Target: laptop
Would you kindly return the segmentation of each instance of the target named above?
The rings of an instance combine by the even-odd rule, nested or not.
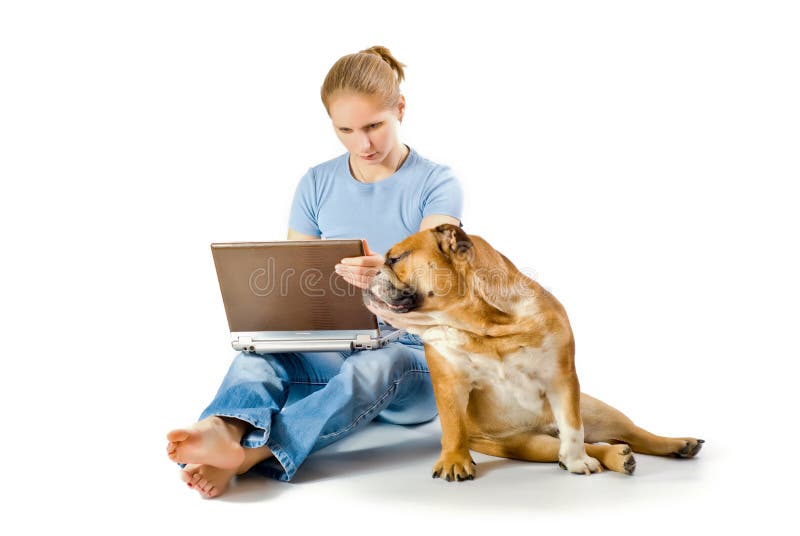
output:
[[[363,290],[348,283],[333,269],[342,258],[364,256],[362,240],[316,240],[303,241],[212,243],[211,248],[232,339],[234,350],[257,353],[364,350],[381,348],[404,332],[381,323],[363,304]]]

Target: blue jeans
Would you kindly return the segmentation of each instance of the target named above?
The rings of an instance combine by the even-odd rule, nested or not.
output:
[[[286,481],[291,480],[298,468],[310,454],[359,429],[375,418],[391,423],[408,425],[427,422],[436,417],[437,412],[433,390],[421,340],[414,335],[404,334],[401,338],[378,350],[260,354],[239,353],[234,359],[215,398],[198,419],[213,415],[233,417],[250,423],[253,427],[242,439],[241,443],[245,448],[268,447],[275,456],[256,465],[253,470],[270,477]]]

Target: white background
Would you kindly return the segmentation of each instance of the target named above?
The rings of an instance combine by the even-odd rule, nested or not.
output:
[[[25,2],[2,2],[0,9],[0,159],[2,238],[2,309],[3,519],[19,533],[75,528],[87,532],[192,531],[400,533],[427,528],[455,533],[518,526],[528,531],[696,533],[723,527],[789,532],[797,489],[796,378],[798,347],[797,181],[800,177],[800,18],[793,2],[394,2],[269,3],[265,2]],[[322,80],[336,58],[376,44],[386,45],[407,68],[407,111],[400,138],[427,157],[455,168],[465,190],[464,229],[485,238],[557,296],[569,312],[577,342],[577,366],[583,390],[622,408],[635,421],[660,434],[703,437],[708,442],[697,460],[685,462],[641,456],[635,477],[608,474],[572,478],[553,465],[483,460],[480,479],[458,485],[428,478],[438,439],[437,423],[412,429],[377,425],[310,460],[298,484],[250,478],[219,500],[205,502],[183,486],[163,452],[167,430],[193,421],[213,395],[233,355],[208,245],[215,241],[284,239],[293,189],[308,167],[343,153],[318,96]]]

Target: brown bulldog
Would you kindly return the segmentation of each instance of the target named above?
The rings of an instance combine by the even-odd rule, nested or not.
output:
[[[475,470],[470,449],[494,456],[542,462],[556,462],[569,472],[591,474],[604,468],[632,475],[636,465],[632,451],[652,455],[694,457],[700,450],[704,440],[692,438],[672,438],[657,436],[639,427],[618,410],[581,392],[574,364],[574,339],[563,305],[478,236],[465,234],[459,227],[448,224],[414,234],[391,248],[365,296],[367,308],[394,326],[402,328],[423,338],[442,427],[442,454],[434,466],[433,476],[459,481],[474,478]]]

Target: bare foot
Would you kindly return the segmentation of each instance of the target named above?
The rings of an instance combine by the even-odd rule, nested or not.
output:
[[[240,442],[247,424],[242,421],[228,422],[217,416],[211,416],[187,428],[171,430],[167,435],[168,442],[167,451],[168,457],[173,461],[179,463],[203,465],[209,465],[220,469],[233,470],[239,467],[244,460],[245,454]]]
[[[181,478],[189,487],[198,491],[203,497],[212,498],[219,496],[226,490],[231,480],[236,474],[236,469],[223,469],[209,465],[193,464],[187,464],[181,472]]]
[[[195,489],[205,498],[214,498],[225,492],[234,476],[243,474],[251,469],[255,464],[272,456],[271,451],[265,446],[260,448],[245,449],[245,457],[241,465],[235,469],[225,469],[203,464],[187,464],[181,472],[181,478],[190,488]]]

